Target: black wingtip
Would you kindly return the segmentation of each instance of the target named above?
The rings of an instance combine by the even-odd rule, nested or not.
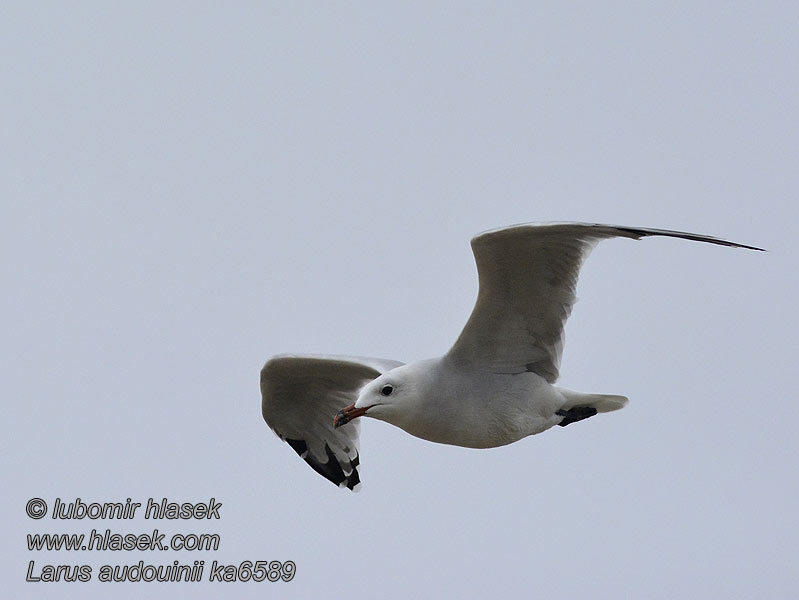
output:
[[[352,460],[348,461],[351,472],[349,474],[345,474],[343,467],[327,443],[325,449],[327,461],[323,462],[318,461],[308,450],[307,443],[303,440],[289,439],[287,437],[286,441],[299,456],[315,471],[339,487],[346,487],[352,491],[356,491],[356,487],[360,485],[360,480],[358,471],[359,461],[358,453]]]
[[[616,229],[623,231],[639,238],[641,237],[660,236],[678,238],[730,247],[766,252],[766,249],[749,245],[739,243],[710,236],[680,231],[617,226]]]

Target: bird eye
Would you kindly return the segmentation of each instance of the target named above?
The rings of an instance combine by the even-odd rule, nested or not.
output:
[[[381,390],[381,394],[385,396],[390,396],[393,391],[393,386],[389,385],[385,385]]]

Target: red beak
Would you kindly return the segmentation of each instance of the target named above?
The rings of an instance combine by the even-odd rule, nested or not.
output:
[[[356,408],[354,403],[339,411],[334,418],[334,427],[338,428],[356,418],[364,415],[370,407],[362,407]]]

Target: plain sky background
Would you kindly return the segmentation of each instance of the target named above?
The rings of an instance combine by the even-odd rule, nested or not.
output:
[[[5,2],[0,10],[0,147],[3,349],[3,594],[9,597],[457,598],[790,598],[797,594],[799,408],[796,400],[799,59],[798,13],[794,2],[567,3]],[[688,230],[767,247],[767,254],[664,239],[605,241],[586,263],[568,330],[561,384],[572,389],[629,395],[627,409],[489,451],[433,445],[372,419],[363,423],[361,443],[363,490],[355,495],[320,478],[269,431],[260,417],[259,369],[272,354],[287,352],[355,354],[407,361],[439,355],[455,340],[473,305],[478,286],[468,239],[480,231],[516,222],[578,220]],[[298,575],[289,584],[25,584],[27,564],[165,564],[220,561],[294,560]],[[161,499],[224,502],[218,523],[31,521],[23,509],[33,498],[97,501]],[[151,531],[221,534],[216,553],[28,552],[28,532]]]

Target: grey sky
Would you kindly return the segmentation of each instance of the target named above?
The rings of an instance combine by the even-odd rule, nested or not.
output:
[[[547,598],[787,598],[796,592],[797,489],[796,316],[798,13],[792,3],[548,3],[313,4],[309,3],[10,3],[0,8],[2,243],[5,489],[2,581],[12,597],[282,597],[484,597],[493,592]],[[377,421],[362,423],[362,493],[339,491],[308,468],[261,421],[258,372],[269,355],[282,352],[357,354],[406,361],[441,354],[454,342],[472,307],[478,285],[468,239],[480,231],[521,221],[593,221],[696,231],[770,249],[766,254],[664,239],[604,241],[586,263],[568,330],[560,383],[572,389],[627,395],[628,408],[494,450],[478,451],[430,444]],[[191,563],[294,560],[295,581],[275,584],[37,584],[24,582],[29,559],[41,564]],[[31,521],[24,506],[35,495],[44,499],[223,501],[219,522]],[[86,532],[94,527],[119,532],[220,533],[218,552],[28,552],[25,533]]]

